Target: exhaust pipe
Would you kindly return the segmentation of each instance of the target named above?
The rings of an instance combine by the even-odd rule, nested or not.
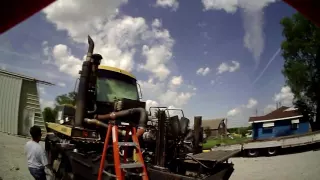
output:
[[[92,65],[91,60],[93,52],[94,47],[94,43],[90,36],[88,36],[88,43],[89,45],[87,53],[86,61],[83,62],[82,69],[79,73],[80,75],[79,83],[78,87],[78,91],[76,99],[76,103],[75,122],[75,126],[82,126],[83,121],[85,116],[86,116],[86,112],[88,86],[92,69]]]
[[[134,114],[139,113],[140,116],[138,126],[137,135],[138,137],[142,135],[145,131],[145,129],[147,125],[147,111],[143,108],[131,108],[133,109],[124,110],[107,114],[101,115],[95,115],[95,118],[100,124],[103,123],[98,120],[114,120],[117,118],[126,117]],[[90,121],[92,122],[85,121],[88,123],[97,123],[96,121]],[[105,127],[104,125],[101,126]],[[103,124],[105,124],[104,122]],[[95,124],[97,125],[99,124]]]
[[[117,118],[126,117],[134,114],[139,113],[140,117],[138,127],[141,128],[145,128],[147,124],[147,111],[143,108],[131,108],[133,109],[124,110],[116,112],[113,112],[108,114],[100,115],[96,115],[95,118],[99,120],[113,120]]]

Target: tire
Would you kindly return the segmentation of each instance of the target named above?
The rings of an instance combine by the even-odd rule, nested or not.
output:
[[[278,148],[268,148],[267,151],[268,156],[276,156],[278,153]]]
[[[256,157],[260,154],[259,153],[258,149],[251,149],[247,150],[247,156],[250,157]]]

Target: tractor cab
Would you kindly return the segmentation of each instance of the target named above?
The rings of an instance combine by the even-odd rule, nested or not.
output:
[[[104,114],[123,109],[124,102],[126,102],[128,106],[128,102],[135,102],[135,106],[131,108],[137,107],[141,107],[145,108],[145,103],[140,101],[140,96],[138,88],[137,81],[134,75],[129,72],[114,67],[104,66],[99,66],[97,74],[96,91],[96,103],[97,107],[96,114]],[[129,108],[131,107],[127,107],[125,108]]]
[[[104,66],[100,65],[98,68],[96,78],[95,93],[93,93],[95,97],[88,96],[89,101],[94,100],[94,114],[106,114],[111,112],[115,112],[124,109],[139,107],[145,108],[145,102],[140,102],[140,97],[139,90],[135,76],[129,72],[118,68],[108,66]],[[75,119],[76,107],[71,105],[61,105],[56,108],[57,110],[56,123],[47,123],[47,127],[61,133],[61,129],[70,129],[71,132],[74,125],[75,127]],[[91,125],[84,125],[90,129],[91,129]],[[69,135],[72,136],[72,134]]]

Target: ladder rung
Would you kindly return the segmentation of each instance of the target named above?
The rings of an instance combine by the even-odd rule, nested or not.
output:
[[[130,124],[125,122],[120,122],[121,125],[126,126],[130,126]]]
[[[125,164],[121,164],[120,167],[124,169],[136,168],[140,168],[144,166],[140,163],[127,163]]]
[[[103,173],[111,177],[115,177],[117,176],[113,174],[106,171],[103,171]]]
[[[121,146],[132,146],[137,147],[137,144],[134,142],[118,142],[118,145]]]
[[[143,173],[139,173],[129,172],[124,170],[124,171],[127,175],[138,176],[145,176],[145,174]]]

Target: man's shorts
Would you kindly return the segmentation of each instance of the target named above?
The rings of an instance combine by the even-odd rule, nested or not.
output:
[[[41,169],[36,168],[32,168],[30,167],[28,168],[31,174],[35,179],[36,180],[46,180],[46,174],[44,170],[44,168],[39,168]]]

